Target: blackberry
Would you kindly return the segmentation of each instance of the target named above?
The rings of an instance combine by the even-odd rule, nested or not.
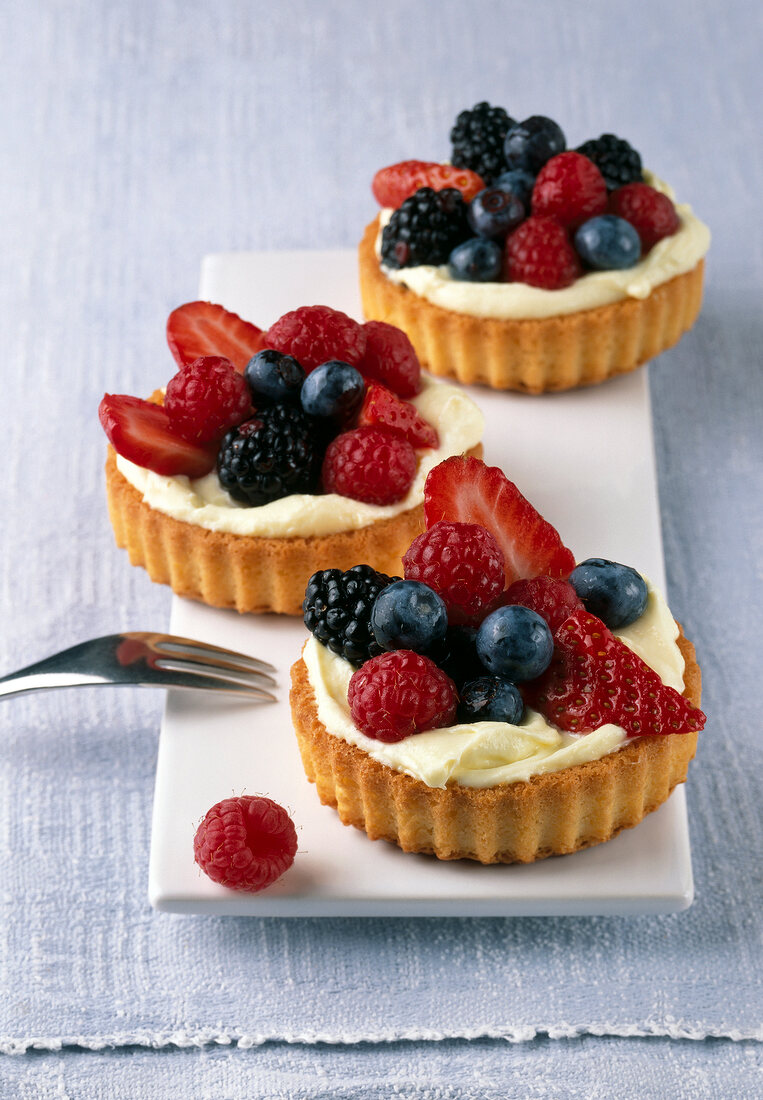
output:
[[[322,446],[312,421],[302,410],[290,404],[276,403],[260,408],[252,418],[226,434],[222,441],[217,460],[217,469],[220,482],[235,500],[254,507],[296,493],[311,493],[316,490],[322,456]]]
[[[504,154],[504,142],[507,132],[514,122],[502,107],[493,107],[483,100],[470,110],[464,110],[458,116],[450,134],[452,145],[451,161],[454,166],[468,168],[479,174],[488,186],[507,169]]]
[[[460,192],[452,187],[437,191],[425,187],[418,190],[395,211],[383,231],[381,253],[383,263],[392,269],[427,264],[445,264],[453,248],[471,235],[466,218],[467,207]]]
[[[486,670],[479,658],[476,648],[476,628],[458,625],[450,625],[447,630],[445,637],[434,645],[426,653],[454,682],[459,689],[467,682],[481,676],[486,675]]]
[[[597,139],[592,139],[579,146],[576,151],[592,160],[602,173],[609,191],[613,190],[632,182],[639,182],[643,180],[641,156],[626,140],[612,134],[603,134]]]
[[[391,583],[400,579],[377,572],[370,565],[360,564],[345,572],[335,568],[316,572],[308,582],[303,603],[304,624],[322,644],[357,667],[371,658],[385,652],[375,639],[371,627],[371,613],[377,595]]]

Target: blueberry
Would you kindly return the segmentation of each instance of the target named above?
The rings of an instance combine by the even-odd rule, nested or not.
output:
[[[536,177],[530,172],[524,169],[516,168],[503,173],[494,183],[493,187],[509,191],[524,205],[526,210],[530,210],[531,197]]]
[[[305,379],[305,372],[295,358],[272,349],[264,349],[251,358],[245,369],[245,377],[254,397],[265,397],[275,401],[298,400],[301,389]]]
[[[629,625],[644,613],[648,600],[648,590],[643,577],[632,568],[606,559],[590,558],[578,565],[569,578],[570,582],[588,610],[603,621],[608,628],[616,629]]]
[[[499,281],[503,262],[503,249],[494,241],[479,237],[468,240],[457,246],[450,254],[448,265],[450,275],[454,280],[476,282],[492,282]]]
[[[420,582],[402,579],[387,586],[376,598],[371,613],[371,627],[377,642],[384,650],[409,649],[419,652],[425,652],[444,638],[447,628],[447,611],[442,598],[428,586]]]
[[[600,270],[626,269],[636,264],[641,257],[641,247],[639,235],[635,228],[622,218],[612,215],[601,215],[584,222],[577,230],[574,237],[574,245],[579,255],[589,267]]]
[[[322,418],[329,418],[339,423],[347,422],[357,410],[363,399],[365,386],[363,378],[357,369],[345,362],[338,360],[331,360],[314,369],[306,378],[300,395],[303,410],[309,415]]]
[[[532,116],[522,122],[514,124],[507,132],[504,144],[505,159],[509,169],[523,169],[530,173],[536,174],[550,158],[564,151],[566,147],[565,135],[556,122],[544,116]]]
[[[547,623],[535,612],[523,606],[513,605],[497,609],[485,619],[479,628],[477,636],[477,651],[483,664],[491,674],[504,676],[516,682],[533,679],[541,675],[549,665],[553,652],[553,639]]]
[[[460,691],[460,704],[458,710],[458,718],[460,722],[472,722],[487,721],[504,722],[515,725],[520,723],[524,714],[524,703],[519,690],[513,682],[500,676],[484,676],[466,683]]]
[[[467,212],[467,219],[474,232],[482,237],[493,239],[504,239],[509,232],[525,218],[525,208],[522,202],[512,193],[504,189],[492,187],[481,191],[470,202]]]

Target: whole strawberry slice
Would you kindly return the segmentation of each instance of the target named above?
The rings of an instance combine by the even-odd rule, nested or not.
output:
[[[609,631],[603,622],[585,610],[577,610],[565,619],[554,635],[555,649],[550,666],[542,676],[523,687],[526,701],[562,730],[579,734],[590,732],[607,723],[621,726],[629,737],[681,734],[698,731],[704,727],[706,716],[673,688],[663,684],[658,674]]]
[[[414,448],[435,448],[440,444],[436,429],[421,415],[413,404],[398,397],[390,390],[380,384],[372,382],[368,386],[358,421],[358,426],[383,426],[397,431],[405,437]]]
[[[374,196],[381,206],[397,208],[420,188],[427,187],[437,191],[447,188],[457,188],[467,202],[487,186],[481,177],[471,170],[437,163],[414,160],[408,160],[380,169],[373,178],[372,189]]]
[[[259,351],[266,347],[262,330],[219,305],[203,301],[193,301],[180,306],[171,312],[167,322],[167,340],[174,358],[181,367],[189,364],[203,356],[220,356],[229,359],[239,372],[243,372],[250,359]]]
[[[167,476],[185,475],[191,478],[199,478],[210,472],[216,463],[216,444],[202,444],[188,441],[172,430],[167,412],[162,406],[133,396],[105,394],[99,406],[99,419],[110,442],[119,455],[138,465]]]
[[[481,524],[490,531],[504,553],[507,585],[518,579],[537,577],[542,574],[556,579],[568,577],[575,566],[574,556],[563,544],[554,527],[544,519],[499,468],[486,466],[481,460],[471,457],[451,457],[433,468],[426,479],[424,507],[427,529],[440,520]]]

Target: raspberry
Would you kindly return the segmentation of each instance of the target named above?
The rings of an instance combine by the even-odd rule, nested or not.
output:
[[[194,852],[196,862],[213,881],[234,890],[256,892],[270,886],[292,865],[297,849],[297,834],[291,818],[283,807],[265,796],[241,796],[226,799],[218,803],[207,812],[195,835]]]
[[[509,586],[502,601],[503,605],[520,605],[531,609],[541,616],[548,624],[553,633],[570,614],[583,608],[583,604],[570,583],[547,576],[539,576],[532,579],[524,579],[516,581]]]
[[[407,401],[403,401],[384,386],[377,383],[371,383],[368,387],[358,420],[358,426],[379,425],[398,432],[406,438],[414,448],[436,448],[439,444],[439,439],[436,429],[418,413],[416,407]]]
[[[505,575],[504,556],[497,542],[487,529],[478,524],[440,521],[414,540],[403,558],[405,578],[425,583],[441,596],[447,608],[449,622],[453,624],[478,625],[503,591]]]
[[[507,281],[515,281],[550,290],[561,289],[573,283],[582,273],[581,265],[564,229],[554,218],[533,215],[520,225],[507,239],[504,261],[504,274]]]
[[[381,206],[397,208],[417,190],[423,187],[429,187],[435,190],[454,188],[460,191],[467,202],[485,187],[485,183],[479,175],[467,169],[439,163],[408,160],[380,169],[374,176],[372,187],[374,196]]]
[[[367,340],[365,353],[359,368],[362,374],[368,379],[380,382],[399,396],[406,398],[414,396],[421,391],[421,368],[414,347],[405,332],[386,322],[368,321],[363,327]]]
[[[329,444],[324,458],[322,475],[324,490],[367,503],[382,505],[394,503],[404,497],[413,482],[416,470],[416,457],[412,445],[397,432],[377,427],[361,427],[339,435]]]
[[[216,356],[202,356],[178,371],[167,385],[164,403],[172,428],[187,440],[205,442],[219,439],[229,429],[241,423],[250,414],[252,405],[250,391],[245,379],[227,358]]]
[[[609,208],[612,213],[628,221],[637,230],[644,254],[660,240],[675,233],[679,227],[679,219],[673,203],[667,195],[644,183],[634,182],[621,187],[610,195]]]
[[[566,228],[574,229],[590,218],[605,212],[607,208],[607,187],[601,172],[591,160],[577,152],[568,151],[551,158],[538,173],[532,194],[532,214],[554,217]]]
[[[294,356],[308,374],[316,367],[332,359],[337,359],[358,368],[366,349],[366,337],[363,327],[345,314],[326,306],[302,306],[285,314],[270,327],[265,335],[266,346]]]
[[[357,727],[369,737],[385,742],[397,742],[419,731],[447,727],[455,722],[458,696],[453,681],[428,658],[409,650],[397,650],[372,658],[353,674],[349,684],[348,695],[352,718]]]

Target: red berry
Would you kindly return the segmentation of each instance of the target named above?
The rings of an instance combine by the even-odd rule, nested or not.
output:
[[[358,421],[359,426],[368,426],[379,425],[398,432],[406,438],[414,448],[436,448],[439,444],[438,434],[434,427],[420,415],[414,405],[399,398],[383,385],[373,382],[368,386]]]
[[[492,534],[503,551],[507,585],[518,579],[546,575],[556,578],[566,578],[575,566],[574,556],[563,544],[556,530],[539,514],[501,470],[472,457],[452,457],[434,467],[426,478],[424,506],[427,529],[442,519],[480,524]]]
[[[600,620],[585,610],[576,610],[555,631],[554,655],[547,671],[536,680],[523,686],[527,702],[563,730],[580,734],[593,731],[608,722],[621,726],[629,737],[687,733],[703,729],[706,716],[674,689],[663,684],[658,674],[610,632]]]
[[[660,240],[677,232],[680,222],[673,203],[667,195],[644,183],[634,182],[619,188],[610,194],[609,207],[612,213],[625,219],[638,231],[642,247],[642,254],[647,252]]]
[[[167,322],[167,340],[174,358],[181,367],[189,364],[205,355],[223,356],[230,360],[238,371],[242,372],[253,355],[267,346],[263,341],[263,332],[256,326],[243,320],[236,314],[226,310],[222,306],[204,301],[194,301],[176,308],[170,315]]]
[[[173,430],[166,410],[160,405],[133,396],[105,394],[99,406],[99,419],[110,442],[118,454],[136,464],[166,476],[185,475],[191,478],[199,478],[210,472],[215,464],[216,450],[214,446],[187,441]]]
[[[504,276],[507,281],[521,282],[548,290],[561,289],[571,284],[583,274],[581,264],[564,228],[553,218],[533,215],[521,224],[507,238],[504,256]]]
[[[509,586],[502,601],[502,605],[520,605],[531,609],[541,616],[548,624],[553,633],[570,614],[584,606],[571,584],[565,581],[545,576],[539,576],[534,578],[517,580]]]
[[[417,355],[409,338],[402,330],[385,322],[369,321],[363,327],[367,340],[365,353],[359,368],[362,374],[368,379],[380,382],[399,396],[406,398],[414,396],[421,391],[421,368]]]
[[[337,436],[329,445],[325,454],[322,471],[323,486],[326,492],[334,493],[367,503],[382,505],[391,504],[403,498],[412,484],[416,470],[416,457],[412,445],[397,432],[381,427],[360,427]]]
[[[230,360],[216,356],[205,356],[180,369],[167,385],[164,403],[172,428],[186,439],[204,441],[219,440],[228,429],[242,423],[252,412],[251,394],[244,376],[237,372]]]
[[[265,335],[265,346],[294,356],[307,373],[329,360],[337,359],[359,368],[366,349],[366,336],[363,327],[344,313],[327,306],[302,306],[285,314],[270,327]]]
[[[348,695],[352,719],[358,728],[369,737],[385,742],[396,742],[420,731],[447,727],[455,722],[458,697],[455,684],[431,659],[409,650],[395,650],[370,659],[353,674],[349,684]]]
[[[195,861],[213,881],[234,890],[257,892],[271,885],[292,865],[297,849],[297,834],[292,820],[286,810],[276,802],[264,796],[240,796],[226,799],[218,803],[207,812],[195,835],[194,844]]]
[[[437,163],[414,160],[408,160],[380,169],[373,178],[372,189],[374,196],[381,206],[397,208],[420,188],[427,187],[437,191],[447,188],[455,188],[460,191],[467,202],[486,186],[481,177],[471,170]]]
[[[485,527],[471,523],[440,521],[414,540],[403,558],[405,578],[425,583],[441,596],[446,605],[449,623],[476,626],[493,607],[504,588],[505,577],[503,553],[495,539]]]
[[[539,172],[532,193],[532,215],[555,217],[565,228],[573,230],[590,218],[603,213],[607,210],[608,193],[606,183],[600,170],[590,159],[575,151],[567,151],[552,157]]]

